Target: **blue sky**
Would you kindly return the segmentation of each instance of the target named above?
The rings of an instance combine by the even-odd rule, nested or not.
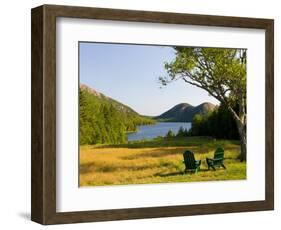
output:
[[[167,46],[130,45],[124,44],[88,43],[84,42],[80,42],[80,83],[85,84],[106,95],[130,107],[142,115],[150,115],[152,116],[159,115],[174,106],[180,103],[188,103],[196,106],[204,102],[210,102],[218,105],[217,100],[210,96],[205,91],[194,86],[189,85],[181,80],[172,83],[162,88],[158,80],[159,77],[167,74],[164,67],[164,62],[168,62],[174,59],[175,55],[173,49]]]

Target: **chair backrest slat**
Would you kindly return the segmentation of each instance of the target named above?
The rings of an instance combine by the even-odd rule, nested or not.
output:
[[[224,149],[220,148],[217,148],[214,154],[214,159],[223,159],[224,157]]]
[[[183,155],[185,164],[188,169],[194,169],[196,168],[195,159],[193,152],[192,152],[188,150],[184,152]]]

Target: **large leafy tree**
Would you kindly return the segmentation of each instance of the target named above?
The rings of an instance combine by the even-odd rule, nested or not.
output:
[[[160,81],[164,86],[171,82],[180,79],[187,83],[203,89],[223,104],[229,111],[235,120],[239,132],[241,147],[241,152],[240,157],[241,161],[246,160],[246,91],[246,49],[241,49],[211,48],[174,47],[176,56],[174,60],[164,65],[167,71],[167,76],[160,77]],[[239,108],[238,111],[233,108],[237,106],[237,103]]]

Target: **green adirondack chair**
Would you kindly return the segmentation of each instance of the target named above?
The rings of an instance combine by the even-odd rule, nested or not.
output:
[[[200,170],[201,160],[195,160],[194,153],[188,150],[183,153],[183,155],[184,161],[183,161],[185,165],[185,171],[184,171],[185,173],[189,172],[193,173],[197,173],[198,170]]]
[[[224,167],[222,168],[226,169],[225,165],[223,164],[224,158],[224,149],[222,148],[217,148],[214,154],[214,158],[213,159],[207,158],[206,157],[207,166],[208,164],[208,169],[213,168],[211,169],[216,170],[216,168]]]

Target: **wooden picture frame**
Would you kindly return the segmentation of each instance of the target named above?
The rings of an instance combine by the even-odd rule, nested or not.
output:
[[[137,11],[83,7],[48,5],[44,5],[32,9],[32,121],[32,156],[31,161],[32,165],[31,210],[31,220],[43,224],[57,224],[83,222],[134,219],[210,214],[270,210],[274,210],[274,72],[274,21],[270,19],[264,19],[185,14]],[[137,22],[160,23],[225,27],[250,28],[265,30],[266,41],[265,62],[265,74],[266,78],[265,83],[266,92],[265,107],[266,128],[265,139],[266,146],[265,153],[265,200],[257,201],[222,203],[153,207],[103,210],[95,211],[56,212],[56,21],[56,17],[66,17],[91,19],[114,20]]]

